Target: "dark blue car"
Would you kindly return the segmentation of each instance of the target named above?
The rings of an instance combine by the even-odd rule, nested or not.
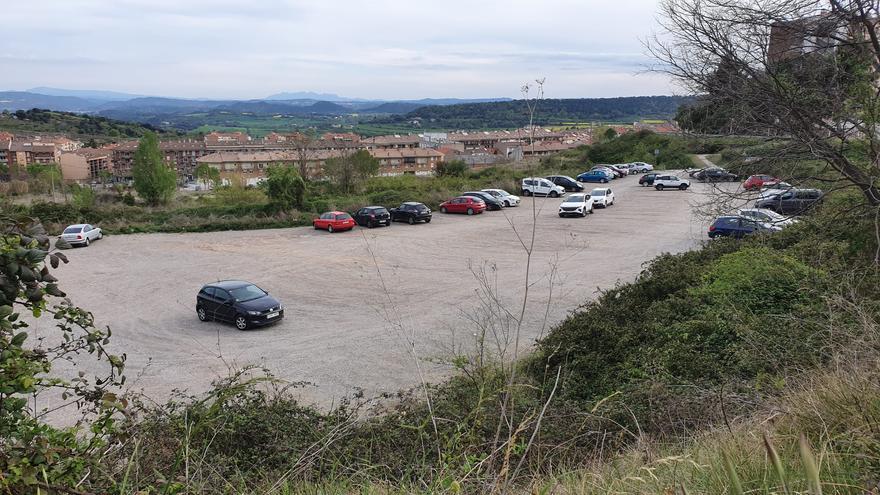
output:
[[[710,238],[723,237],[728,237],[741,238],[747,235],[755,233],[774,230],[760,223],[748,218],[737,216],[719,216],[712,224],[709,228],[708,235]]]
[[[606,183],[610,182],[606,174],[602,172],[598,171],[590,171],[578,175],[576,179],[581,182],[587,182]]]

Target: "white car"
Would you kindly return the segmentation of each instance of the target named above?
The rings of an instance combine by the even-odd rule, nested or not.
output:
[[[643,162],[634,162],[629,165],[632,173],[645,173],[653,171],[653,165]]]
[[[574,216],[579,216],[584,217],[589,213],[593,213],[593,209],[594,201],[591,195],[583,193],[575,193],[564,199],[559,208],[558,213],[559,217]]]
[[[89,246],[90,243],[103,237],[101,229],[88,224],[74,224],[65,228],[60,237],[72,245],[80,245]]]
[[[659,191],[669,188],[674,188],[682,190],[685,190],[691,185],[689,180],[682,179],[674,175],[659,175],[654,179],[653,186]]]
[[[497,199],[503,203],[505,207],[510,207],[519,206],[521,199],[519,196],[513,195],[504,190],[500,189],[483,189],[482,191],[490,194]]]
[[[614,195],[613,191],[609,188],[596,188],[591,191],[590,195],[592,199],[594,206],[599,207],[606,208],[614,204]]]
[[[739,215],[765,224],[769,226],[774,226],[782,228],[792,225],[798,222],[798,220],[794,218],[784,216],[772,210],[761,208],[747,208],[739,210]]]
[[[522,181],[522,188],[524,196],[534,196],[539,195],[553,197],[563,196],[565,192],[564,188],[555,184],[547,179],[541,178],[524,178]]]

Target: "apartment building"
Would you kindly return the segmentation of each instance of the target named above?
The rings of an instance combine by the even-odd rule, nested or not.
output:
[[[13,134],[5,132],[0,132],[0,169],[7,168],[9,167],[11,158],[11,145],[14,138]],[[2,173],[2,180],[8,180],[8,170]]]
[[[361,140],[360,142],[368,149],[392,149],[415,148],[419,148],[422,138],[418,135],[390,135],[386,136],[378,136]]]
[[[161,141],[159,145],[166,162],[175,169],[181,179],[190,180],[194,178],[198,158],[213,152],[207,149],[205,140],[191,140]],[[126,180],[131,179],[134,156],[138,146],[139,141],[128,141],[119,144],[111,150],[113,172],[115,177]]]
[[[296,166],[301,158],[299,154],[289,151],[258,151],[256,152],[219,152],[210,154],[197,159],[197,164],[206,164],[219,170],[221,179],[227,183],[234,180],[240,180],[247,185],[254,185],[260,182],[265,176],[266,169],[273,166]],[[323,167],[326,160],[343,156],[343,152],[338,150],[316,150],[306,156],[307,175],[311,178],[319,178],[323,176]]]
[[[399,149],[375,149],[369,150],[370,154],[380,162],[379,175],[385,176],[404,175],[433,175],[437,164],[443,161],[445,155],[437,150],[425,148],[403,148]]]
[[[89,182],[99,180],[103,171],[112,173],[112,151],[108,149],[100,149],[82,148],[75,151],[61,153],[59,161],[63,180],[71,182]]]
[[[13,156],[11,161],[14,165],[21,166],[25,166],[33,164],[42,164],[57,163],[60,158],[61,150],[52,142],[24,141],[12,140],[10,147],[10,152]]]
[[[264,178],[266,169],[272,166],[295,166],[302,159],[298,153],[291,151],[260,151],[258,152],[220,152],[207,155],[197,159],[197,164],[207,164],[219,170],[221,179],[227,181],[239,180],[248,185],[255,185]],[[415,148],[404,149],[391,149],[369,150],[370,154],[379,161],[380,168],[378,174],[384,176],[409,174],[418,175],[433,175],[436,165],[443,160],[444,155],[436,150]],[[329,159],[342,157],[352,151],[338,150],[316,150],[306,156],[308,178],[323,178],[324,163]]]

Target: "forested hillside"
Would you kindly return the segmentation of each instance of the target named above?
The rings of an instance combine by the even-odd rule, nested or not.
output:
[[[599,121],[629,123],[643,119],[672,119],[681,105],[689,101],[689,98],[673,96],[641,96],[637,97],[603,98],[591,99],[547,99],[539,102],[539,110],[536,115],[536,123],[543,125]],[[435,128],[464,129],[497,128],[513,128],[527,125],[529,121],[527,106],[521,99],[513,101],[422,107],[404,115],[398,115],[388,118],[387,122],[401,122],[421,119],[424,126]]]
[[[0,131],[6,131],[16,133],[56,133],[77,137],[108,141],[120,138],[132,138],[142,136],[146,131],[151,130],[165,136],[174,136],[178,133],[158,129],[148,124],[142,124],[120,121],[98,116],[38,109],[11,112],[5,111],[0,114]]]

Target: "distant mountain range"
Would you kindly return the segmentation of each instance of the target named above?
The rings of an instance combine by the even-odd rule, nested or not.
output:
[[[73,90],[45,87],[39,87],[24,91],[0,91],[0,110],[24,110],[38,108],[61,111],[88,113],[129,120],[137,120],[137,114],[178,114],[182,112],[246,112],[258,115],[284,115],[317,114],[335,115],[355,113],[405,113],[424,106],[487,102],[492,101],[509,101],[509,98],[458,99],[382,100],[343,97],[328,93],[304,92],[287,92],[275,94],[262,99],[246,100],[192,99],[148,96],[101,90]]]
[[[204,126],[239,127],[256,119],[267,123],[279,117],[330,122],[342,116],[349,123],[368,122],[405,126],[420,122],[431,128],[472,129],[517,127],[528,122],[524,102],[506,98],[459,99],[451,98],[385,101],[341,97],[331,93],[291,92],[280,93],[260,99],[244,100],[193,99],[147,96],[101,90],[75,90],[41,87],[26,91],[0,91],[0,110],[19,111],[33,108],[77,113],[189,131]],[[560,124],[590,121],[630,122],[644,118],[672,118],[680,105],[688,100],[680,97],[653,96],[643,97],[542,100],[536,122],[543,124]]]

